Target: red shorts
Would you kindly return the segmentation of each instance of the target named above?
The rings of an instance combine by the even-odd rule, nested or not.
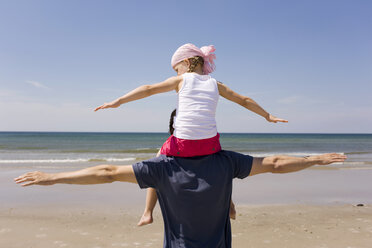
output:
[[[219,140],[220,135],[217,132],[217,135],[211,138],[198,140],[192,140],[180,139],[172,135],[166,140],[161,149],[160,153],[167,156],[186,157],[192,157],[196,156],[209,155],[221,151],[221,146]]]

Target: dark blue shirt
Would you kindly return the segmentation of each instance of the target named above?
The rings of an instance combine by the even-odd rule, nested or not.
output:
[[[164,221],[164,248],[178,248],[182,247],[193,248],[226,248],[231,247],[231,228],[229,216],[229,212],[232,189],[232,179],[237,177],[242,179],[246,177],[250,174],[253,157],[229,151],[222,151],[215,154],[205,156],[188,158],[174,157],[167,157],[163,155],[159,157],[137,163],[133,165],[134,172],[140,187],[145,188],[151,187],[156,189]]]

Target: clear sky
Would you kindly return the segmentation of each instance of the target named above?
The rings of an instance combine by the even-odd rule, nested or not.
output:
[[[177,96],[174,92],[158,95],[124,105],[119,108],[93,112],[94,108],[118,97],[140,85],[159,82],[175,74],[170,65],[171,56],[180,45],[191,42],[198,46],[213,44],[216,48],[216,71],[211,75],[237,92],[252,98],[269,112],[278,117],[288,119],[290,123],[269,123],[261,117],[233,103],[220,99],[217,114],[217,124],[219,132],[276,132],[280,133],[299,132],[372,133],[372,0],[323,0],[301,1],[297,0],[193,1],[111,1],[107,0],[95,1],[67,0],[63,1],[15,0],[1,0],[0,8],[0,131],[45,131],[166,132],[170,113],[176,105]]]

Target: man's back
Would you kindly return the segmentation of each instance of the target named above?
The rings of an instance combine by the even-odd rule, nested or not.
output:
[[[207,156],[189,158],[171,157],[167,157],[163,156],[135,164],[133,166],[137,180],[141,188],[151,187],[156,188],[163,216],[165,229],[164,247],[231,247],[231,232],[229,216],[229,209],[232,190],[232,179],[235,177],[243,178],[249,175],[252,164],[252,157],[232,152],[222,151],[221,152]]]

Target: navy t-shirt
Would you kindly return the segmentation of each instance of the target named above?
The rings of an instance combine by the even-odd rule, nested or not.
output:
[[[159,157],[133,164],[134,172],[138,183],[141,188],[146,188],[151,187],[156,189],[164,221],[164,233],[165,231],[164,244],[164,248],[178,248],[182,247],[193,248],[205,248],[209,247],[218,248],[226,248],[231,247],[231,229],[229,216],[229,212],[232,189],[232,179],[237,177],[241,179],[246,177],[250,174],[253,157],[229,151],[221,151],[212,155],[188,158],[174,157],[167,157],[163,155]]]

